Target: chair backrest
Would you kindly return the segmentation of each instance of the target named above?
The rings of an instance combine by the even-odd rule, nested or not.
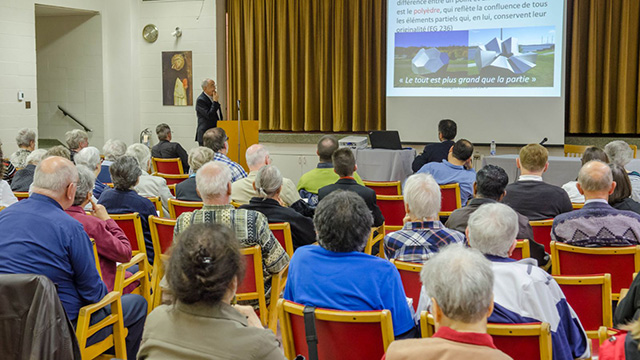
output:
[[[594,145],[575,145],[565,144],[564,147],[564,156],[567,157],[582,157],[583,154],[588,147],[593,146]]]
[[[377,195],[402,195],[401,182],[399,181],[363,181],[364,185],[370,189],[374,190]]]
[[[170,216],[171,219],[176,219],[181,214],[185,212],[189,212],[203,208],[203,202],[182,201],[175,199],[168,199],[168,204]]]
[[[534,241],[544,246],[545,252],[550,253],[551,250],[549,245],[551,241],[551,230],[553,223],[553,219],[544,220],[532,221],[529,222],[532,228],[533,232]]]
[[[100,302],[82,307],[79,312],[76,328],[76,334],[78,341],[82,359],[93,359],[97,358],[109,349],[114,348],[115,352],[115,358],[126,359],[126,347],[125,338],[126,334],[124,326],[121,298],[121,293],[116,291],[112,291],[105,296]],[[101,330],[112,326],[112,335],[108,336],[103,340],[92,345],[87,346],[87,341],[92,335]],[[100,321],[92,325],[90,321],[93,314],[101,309],[110,307],[110,314]],[[106,358],[113,358],[113,356],[109,356]]]
[[[141,252],[146,254],[146,250],[145,241],[140,218],[139,213],[135,212],[136,213],[122,214],[109,214],[110,216],[123,231],[129,240],[132,250],[133,256]]]
[[[612,300],[618,300],[621,288],[628,288],[633,280],[633,273],[640,271],[640,246],[590,248],[578,247],[556,242],[551,242],[552,275],[578,275],[611,274]]]
[[[420,277],[420,273],[423,267],[423,264],[411,263],[392,259],[391,262],[395,265],[399,272],[406,297],[413,299],[413,306],[414,310],[417,310],[417,306],[419,301],[422,284]]]
[[[155,172],[165,174],[184,174],[182,163],[180,158],[157,158],[153,157],[152,162]]]
[[[636,158],[637,152],[637,146],[635,145],[629,144],[629,146],[633,151],[633,158]]]
[[[117,266],[114,284],[114,290],[124,294],[124,289],[135,282],[139,282],[135,289],[131,293],[141,295],[147,302],[147,314],[153,310],[152,290],[151,287],[150,275],[152,271],[145,253],[140,253],[135,256],[129,262],[120,264]],[[126,278],[126,271],[133,270],[131,268],[137,265],[137,271],[130,276]]]
[[[154,244],[154,250],[156,254],[165,254],[172,244],[173,240],[174,226],[175,228],[176,220],[174,219],[166,219],[159,217],[150,215],[149,218],[150,235]]]
[[[318,340],[318,359],[324,359],[341,360],[378,359],[382,357],[390,343],[394,340],[393,327],[390,310],[370,311],[344,311],[321,309],[315,309],[315,323]],[[303,316],[303,306],[280,298],[278,306],[285,356],[289,359],[294,359],[299,353],[309,359]]]
[[[441,193],[441,208],[439,214],[441,216],[450,216],[453,211],[462,207],[461,204],[461,200],[460,187],[459,183],[454,183],[452,184],[440,185]]]
[[[572,203],[572,207],[574,211],[575,210],[580,209],[584,207],[584,203]]]
[[[92,246],[96,268],[99,274],[101,279],[103,278],[102,275],[101,269],[97,247],[95,240],[96,239],[90,238],[91,242],[92,242]]]
[[[291,229],[290,225],[287,221],[283,223],[270,223],[269,227],[275,237],[289,256],[289,257],[293,256],[293,252],[294,252],[292,240]]]
[[[237,301],[252,300],[258,299],[260,316],[262,324],[266,326],[268,322],[268,309],[266,303],[266,295],[264,287],[263,269],[261,247],[258,245],[247,248],[241,249],[241,254],[246,262],[246,268],[245,275],[241,283],[239,283],[236,292],[236,297]]]
[[[5,206],[0,206],[0,211],[1,211],[5,209]]]
[[[29,197],[29,192],[13,192],[14,195],[18,200],[19,201],[23,200]]]
[[[242,205],[242,204],[235,201],[231,201],[230,203],[233,207],[237,209],[238,208]]]
[[[519,260],[530,257],[530,246],[529,241],[528,239],[525,239],[521,240],[517,240],[516,247],[510,257],[512,259]]]
[[[377,205],[378,205],[384,217],[386,226],[398,227],[402,227],[403,223],[403,219],[405,216],[405,208],[403,199],[403,195],[376,195]]]
[[[377,255],[378,257],[386,259],[386,256],[384,252],[384,237],[386,233],[385,228],[385,222],[381,226],[377,227],[372,227],[363,252],[370,255],[373,255],[373,250],[377,243],[378,252]]]
[[[155,176],[158,176],[164,178],[168,186],[169,185],[174,185],[179,183],[187,179],[190,176],[187,174],[172,174],[154,173]]]
[[[155,196],[151,197],[145,197],[153,203],[155,207],[158,214],[158,216],[162,217],[164,216],[163,213],[162,203],[159,196]]]
[[[169,189],[171,194],[175,197],[176,195],[176,188],[175,190],[176,184],[168,184],[167,186]]]
[[[612,307],[611,274],[601,274],[603,275],[579,276],[554,276],[554,278],[561,288],[568,302],[576,313],[589,338],[597,338],[599,328],[603,326],[611,328],[613,326],[612,319]]]

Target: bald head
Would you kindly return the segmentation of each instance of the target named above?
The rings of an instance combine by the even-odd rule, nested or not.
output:
[[[269,163],[269,153],[267,149],[263,145],[259,144],[254,144],[249,147],[246,151],[246,160],[250,171],[256,171]]]
[[[209,203],[216,199],[222,199],[230,195],[230,188],[232,177],[229,168],[223,163],[211,161],[201,167],[196,174],[196,187],[198,192],[205,203]]]
[[[61,206],[65,209],[72,205],[76,190],[75,185],[78,180],[78,172],[76,167],[70,160],[57,156],[51,156],[41,161],[35,171],[33,185],[33,192],[48,196],[59,202]]]
[[[581,169],[578,176],[578,189],[584,194],[586,199],[597,198],[607,199],[609,194],[615,189],[615,183],[613,180],[611,168],[606,164],[598,160],[593,160],[586,163]]]

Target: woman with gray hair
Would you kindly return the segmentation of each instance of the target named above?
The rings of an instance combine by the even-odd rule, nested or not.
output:
[[[104,144],[103,149],[104,160],[102,163],[101,170],[98,176],[98,180],[104,183],[111,183],[112,181],[109,170],[109,168],[116,160],[124,155],[127,149],[126,145],[123,141],[119,140],[110,139]]]
[[[21,169],[26,167],[27,163],[27,157],[35,148],[36,133],[32,130],[27,128],[22,128],[18,133],[16,140],[19,150],[13,153],[10,157],[10,161],[16,168]]]
[[[75,154],[81,150],[89,145],[88,140],[88,134],[83,130],[78,129],[74,129],[65,133],[65,139],[68,147],[70,151],[70,160],[74,161]]]
[[[310,244],[315,242],[315,231],[312,219],[304,216],[300,214],[291,208],[284,206],[279,194],[282,190],[283,178],[278,168],[272,165],[264,165],[258,172],[253,186],[256,192],[257,196],[252,198],[249,203],[242,206],[239,208],[253,210],[263,213],[267,218],[269,223],[279,223],[288,222],[291,227],[292,241],[295,250],[301,246]]]
[[[138,195],[134,189],[138,182],[142,171],[139,167],[138,162],[135,158],[126,155],[117,159],[109,168],[110,174],[113,180],[114,188],[108,189],[102,193],[98,203],[104,206],[109,214],[122,214],[138,212],[140,216],[149,263],[153,265],[154,259],[154,254],[153,245],[150,234],[148,218],[151,215],[157,216],[156,208],[150,200]]]
[[[175,190],[177,199],[184,201],[202,201],[202,199],[196,190],[196,173],[205,164],[213,160],[214,152],[209,148],[201,146],[190,149],[188,153],[188,160],[189,166],[192,172],[187,179],[177,184]]]
[[[32,183],[35,172],[36,167],[44,157],[47,151],[43,149],[38,149],[33,151],[27,156],[26,161],[26,166],[16,172],[12,181],[11,186],[12,191],[21,192],[25,192],[29,191],[29,188]]]
[[[96,177],[93,192],[95,199],[100,199],[101,194],[109,187],[97,179],[97,177],[101,170],[101,165],[102,161],[99,150],[96,147],[90,146],[81,150],[76,154],[74,158],[76,165],[85,167],[92,171]]]
[[[174,198],[170,191],[164,178],[157,176],[153,176],[149,174],[151,167],[151,153],[149,149],[146,145],[139,143],[130,145],[125,154],[131,156],[137,160],[142,173],[139,179],[139,183],[135,186],[134,190],[140,195],[144,197],[159,197],[162,202],[163,211],[167,217],[169,213],[168,200]]]

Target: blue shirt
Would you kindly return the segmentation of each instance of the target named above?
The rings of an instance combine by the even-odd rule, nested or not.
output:
[[[247,173],[242,167],[242,166],[237,163],[233,161],[228,157],[222,153],[216,152],[214,155],[213,161],[217,161],[226,164],[229,168],[231,172],[232,178],[232,183],[243,178],[247,177]]]
[[[94,187],[93,192],[93,194],[96,199],[99,199],[102,193],[109,187],[100,181],[96,178]]]
[[[413,328],[414,324],[402,285],[400,276],[395,266],[386,260],[359,252],[338,253],[327,250],[320,246],[310,245],[298,248],[294,254],[289,265],[289,272],[284,295],[285,299],[304,305],[312,305],[322,308],[350,311],[390,310],[393,321],[394,332],[396,336],[405,333]]]
[[[418,263],[423,263],[438,252],[440,248],[452,243],[465,243],[465,235],[458,231],[446,228],[440,221],[426,221],[422,222],[407,222],[401,230],[387,234],[384,239],[384,247],[385,253],[388,259],[394,259],[402,261]]]
[[[473,198],[473,184],[476,179],[476,174],[474,169],[466,169],[460,165],[454,165],[445,160],[440,163],[436,163],[434,162],[425,164],[417,173],[427,173],[432,175],[436,182],[440,185],[459,183],[461,196],[461,205],[465,207],[467,200]]]
[[[157,216],[156,208],[150,200],[139,195],[133,190],[128,190],[124,191],[115,189],[107,189],[102,194],[98,202],[104,206],[109,214],[124,214],[138,212],[140,216],[142,228],[145,240],[146,250],[149,263],[153,266],[154,256],[153,244],[151,238],[148,219],[149,215]]]
[[[101,166],[101,170],[96,179],[103,183],[112,183],[112,181],[110,173],[109,168],[113,162],[105,160],[104,159]]]
[[[32,273],[45,275],[57,285],[58,295],[67,314],[72,321],[76,320],[80,308],[99,301],[107,294],[107,289],[97,271],[91,241],[80,223],[64,212],[60,205],[54,200],[46,196],[34,193],[29,198],[15,204],[0,212],[0,227],[4,230],[0,239],[0,273],[15,274],[25,274]]]

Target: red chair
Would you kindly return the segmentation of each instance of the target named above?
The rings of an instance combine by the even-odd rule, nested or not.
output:
[[[190,176],[187,174],[172,174],[154,173],[155,176],[163,177],[166,181],[167,185],[174,185],[179,183],[187,179]]]
[[[530,257],[530,249],[529,240],[525,239],[521,240],[517,240],[516,247],[510,257],[512,259],[519,260]]]
[[[453,211],[462,207],[461,202],[460,186],[459,183],[455,183],[451,184],[440,185],[441,193],[441,208],[438,216],[445,217],[450,216]]]
[[[162,201],[161,201],[159,196],[155,196],[151,197],[145,197],[148,199],[153,203],[155,207],[158,214],[158,216],[163,217],[164,215],[164,213],[162,205]]]
[[[622,288],[629,288],[632,281],[634,273],[640,271],[640,246],[590,248],[578,247],[551,241],[552,275],[578,275],[611,274],[612,300],[619,300],[620,292]]]
[[[532,228],[533,232],[534,241],[544,246],[546,252],[550,254],[551,250],[549,245],[551,241],[551,231],[553,223],[553,219],[544,220],[532,221],[529,222]]]
[[[170,216],[171,219],[176,219],[181,214],[185,212],[191,212],[195,210],[201,209],[203,206],[203,202],[199,202],[183,201],[175,199],[168,199],[168,204]]]
[[[266,303],[266,295],[264,287],[263,269],[261,247],[258,245],[247,248],[241,249],[241,254],[246,262],[246,270],[245,275],[242,281],[238,283],[236,294],[236,299],[239,301],[252,300],[258,300],[259,308],[259,316],[263,325],[267,325],[268,319],[268,309]]]
[[[369,188],[374,190],[377,195],[402,195],[401,185],[401,181],[363,181],[364,185]]]
[[[29,192],[13,192],[14,195],[18,200],[19,201],[26,199],[29,197]]]
[[[171,194],[175,197],[176,195],[176,189],[175,191],[176,184],[169,184],[171,185],[167,185],[169,189]]]
[[[422,285],[420,277],[420,273],[424,264],[411,263],[392,259],[391,261],[399,271],[406,297],[413,299],[413,306],[414,310],[417,310],[417,306],[419,301]]]
[[[318,341],[318,358],[336,360],[361,360],[380,359],[394,338],[391,314],[389,310],[371,311],[344,311],[321,309],[315,309],[315,322]],[[293,359],[299,354],[309,359],[303,315],[304,306],[281,299],[278,302],[278,306],[284,351],[287,359]]]
[[[294,250],[292,241],[291,228],[288,222],[282,223],[273,223],[269,224],[269,227],[275,237],[289,256],[289,257],[293,256]]]
[[[173,241],[174,228],[177,220],[171,219],[167,219],[155,216],[149,216],[149,223],[151,238],[154,244],[154,250],[158,250],[156,253],[156,257],[161,254],[165,254],[171,246]]]
[[[165,174],[171,174],[175,175],[180,174],[184,174],[182,163],[180,158],[157,158],[153,157],[152,162],[155,172]]]
[[[401,229],[403,225],[403,220],[405,216],[405,207],[402,195],[376,195],[377,205],[378,205],[385,219],[385,233],[396,231]]]
[[[123,231],[129,240],[132,250],[133,256],[141,252],[147,255],[144,237],[139,213],[135,212],[136,213],[122,214],[109,214],[109,215]]]

